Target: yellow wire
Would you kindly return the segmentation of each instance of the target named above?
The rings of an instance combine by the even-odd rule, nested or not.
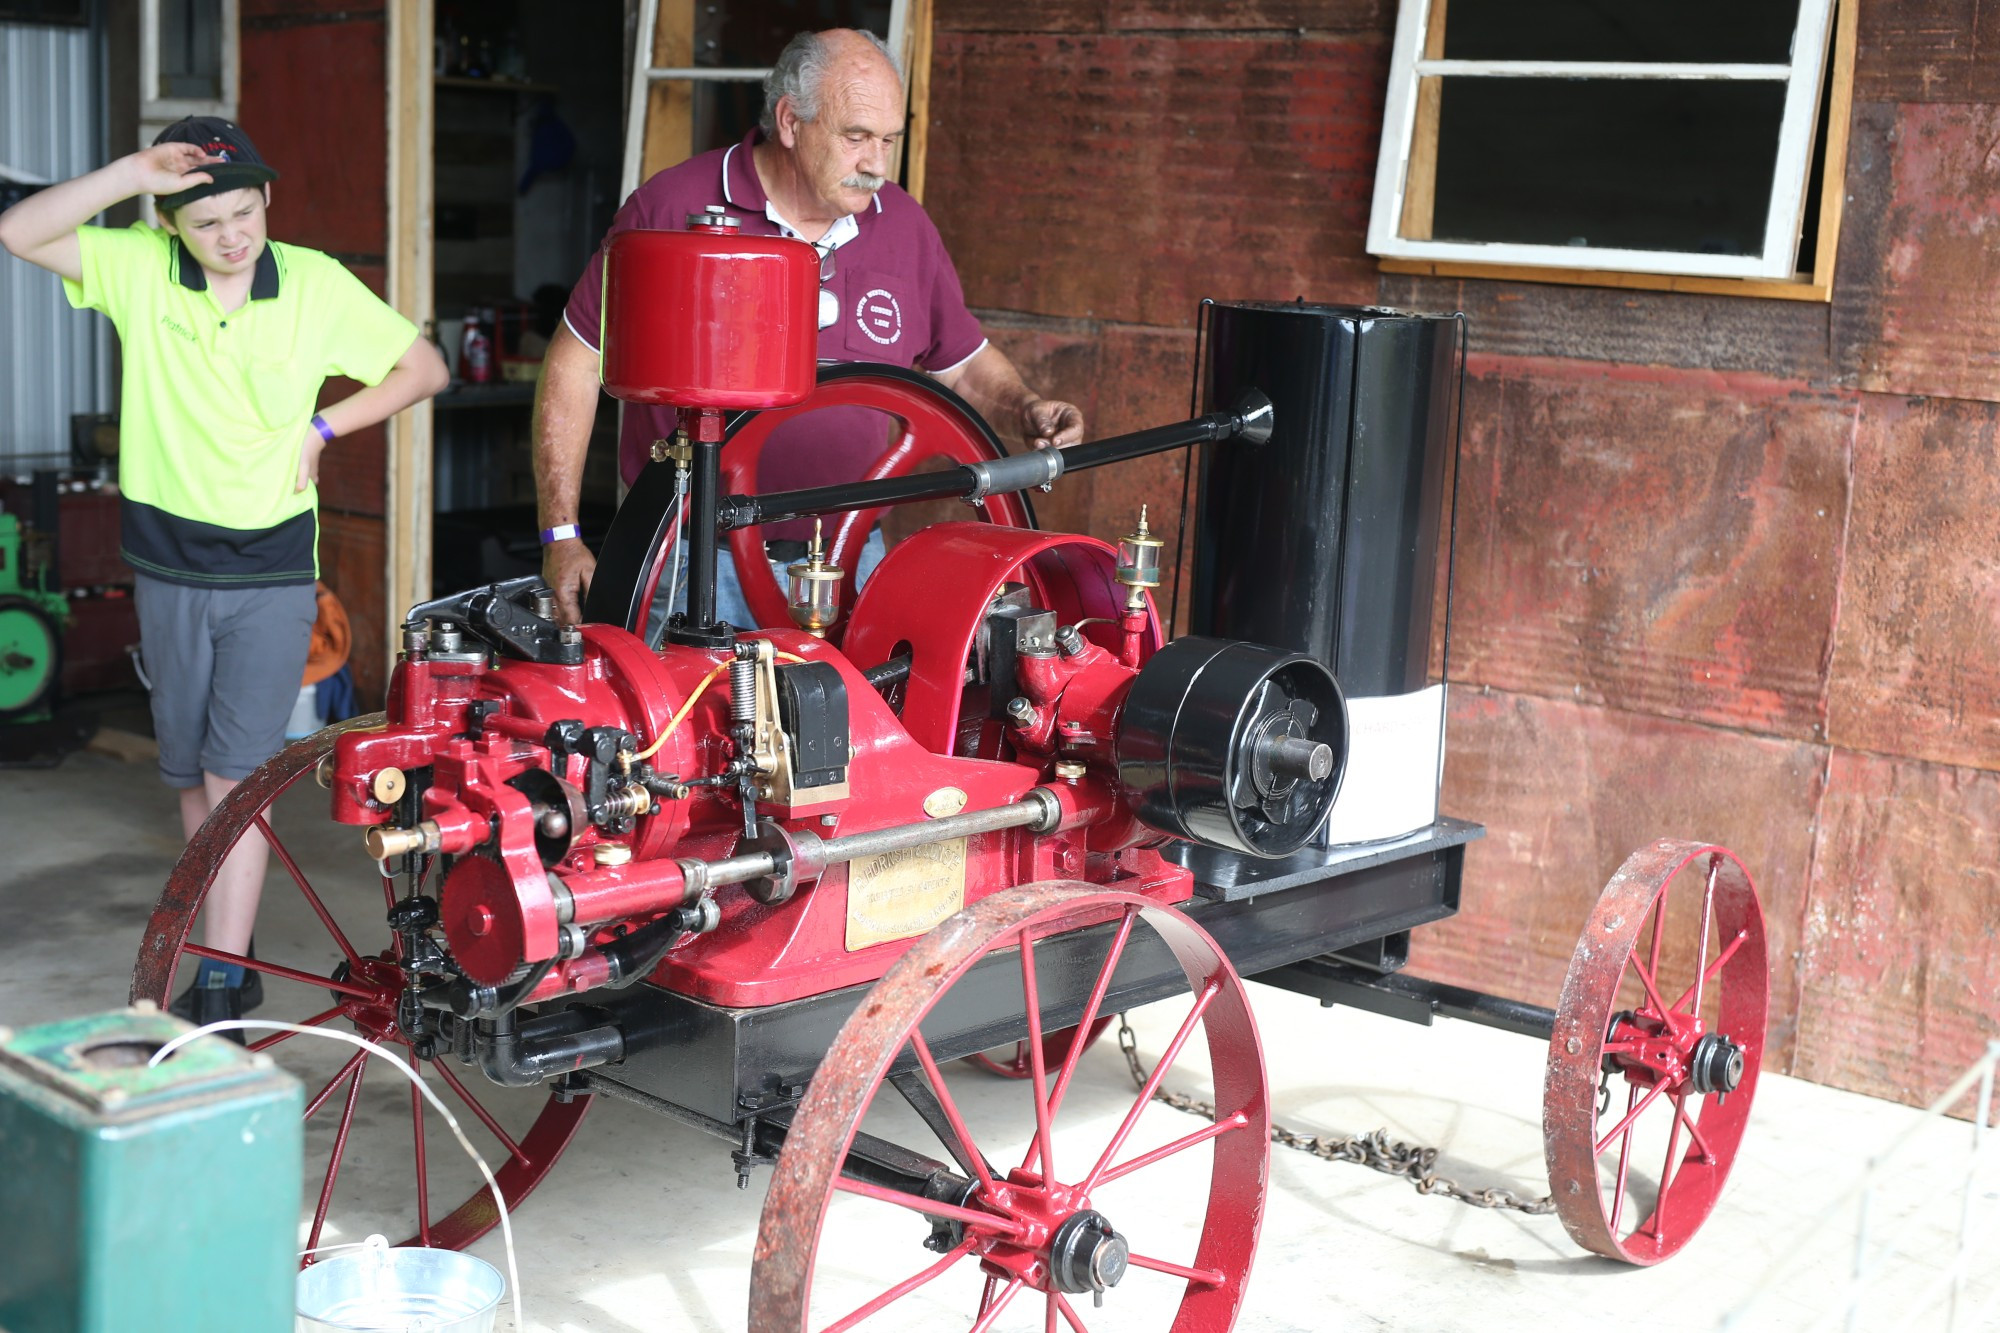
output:
[[[714,667],[692,692],[652,744],[642,752],[635,756],[635,762],[648,760],[658,752],[668,738],[682,723],[710,685],[733,664],[730,659],[725,659]],[[777,659],[793,663],[802,663],[808,660],[795,655],[774,650],[774,655]]]
[[[634,758],[638,761],[649,760],[662,746],[675,729],[681,724],[711,683],[727,670],[731,663],[727,660],[717,664],[699,684],[650,746]]]

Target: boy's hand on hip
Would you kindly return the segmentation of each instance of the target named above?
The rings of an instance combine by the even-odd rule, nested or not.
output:
[[[300,450],[297,474],[294,489],[297,494],[318,481],[320,456],[327,443],[316,427],[309,423],[305,428]]]

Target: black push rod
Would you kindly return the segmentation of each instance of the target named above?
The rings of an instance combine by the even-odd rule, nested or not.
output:
[[[710,633],[716,628],[717,596],[718,529],[713,511],[715,500],[720,488],[720,442],[697,441],[694,445],[691,497],[688,623],[697,633]]]
[[[1061,449],[1034,450],[981,463],[963,464],[937,472],[773,493],[760,496],[736,495],[726,497],[717,504],[717,523],[724,530],[924,500],[957,498],[975,504],[994,494],[1017,492],[1050,484],[1060,475],[1197,444],[1240,438],[1254,444],[1270,439],[1274,413],[1269,399],[1252,389],[1230,410]]]

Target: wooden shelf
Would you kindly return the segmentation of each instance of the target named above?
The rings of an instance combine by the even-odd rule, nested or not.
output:
[[[452,386],[434,396],[432,402],[436,410],[525,405],[532,403],[536,385],[530,381],[498,381],[481,384],[454,381]]]
[[[483,78],[472,78],[457,76],[435,76],[434,82],[437,87],[491,92],[556,94],[559,90],[554,84]]]

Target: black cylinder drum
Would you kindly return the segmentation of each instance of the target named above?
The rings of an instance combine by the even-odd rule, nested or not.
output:
[[[1362,784],[1334,814],[1326,841],[1363,841],[1406,833],[1434,821],[1442,728],[1442,698],[1427,693],[1446,477],[1456,438],[1463,320],[1369,308],[1292,304],[1222,304],[1212,310],[1204,383],[1208,404],[1229,403],[1252,387],[1266,394],[1275,406],[1275,430],[1262,445],[1231,444],[1205,451],[1201,466],[1190,627],[1195,634],[1249,640],[1311,656],[1333,670],[1348,702]],[[1373,735],[1410,767],[1417,783],[1426,767],[1412,748],[1429,748],[1428,797],[1382,801],[1369,740]]]
[[[1151,827],[1221,849],[1267,858],[1287,856],[1310,841],[1335,803],[1347,762],[1348,722],[1339,686],[1324,665],[1309,657],[1253,644],[1188,635],[1171,643],[1151,657],[1132,686],[1121,714],[1114,749],[1121,779],[1141,819]]]

